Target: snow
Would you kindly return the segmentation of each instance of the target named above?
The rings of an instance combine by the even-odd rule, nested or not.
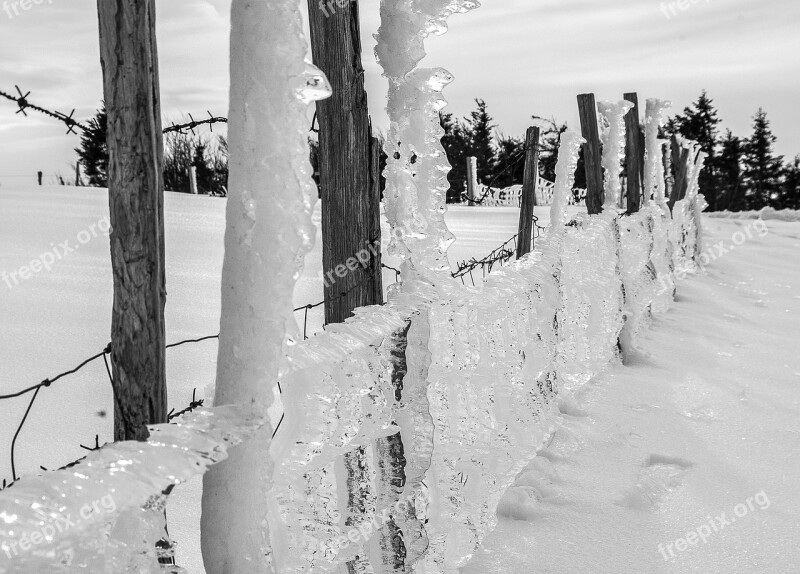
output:
[[[705,265],[705,274],[678,282],[678,301],[639,336],[639,352],[626,366],[612,366],[562,399],[554,436],[546,435],[547,447],[528,466],[500,506],[501,520],[466,573],[595,572],[785,572],[800,562],[796,546],[798,501],[792,488],[800,472],[797,461],[800,364],[796,359],[799,267],[795,256],[800,245],[796,224],[770,220],[768,236],[746,232],[747,220],[704,219],[709,250],[724,239],[729,251]],[[97,237],[12,289],[2,284],[4,391],[21,388],[74,365],[105,346],[110,330],[111,287],[107,238]],[[167,193],[166,198],[167,254],[167,323],[168,341],[216,333],[219,321],[224,200]],[[95,413],[112,405],[109,385],[102,364],[95,364],[41,392],[18,443],[18,466],[26,476],[37,472],[39,463],[53,468],[85,454],[77,444],[90,444],[96,432],[104,443],[112,434],[111,420]],[[0,271],[16,270],[65,240],[78,245],[77,235],[107,215],[107,197],[103,190],[60,188],[0,189]],[[450,261],[483,255],[516,233],[518,209],[458,207],[445,214],[448,226],[458,239],[450,251]],[[195,386],[201,393],[214,380],[216,345],[211,341],[168,351],[170,406],[185,407]],[[193,574],[203,572],[199,550],[199,480],[178,487],[169,502],[170,533],[178,542],[178,562]],[[771,508],[756,510],[702,543],[677,554],[675,561],[665,562],[658,549],[707,522],[706,516],[727,512],[763,490],[769,497]],[[318,236],[294,295],[294,305],[321,300],[321,250]],[[18,400],[0,402],[5,441],[0,446],[0,462],[6,477],[10,437],[27,403]],[[535,213],[547,223],[549,208],[537,208]],[[424,334],[411,332],[409,339],[423,345]],[[732,239],[738,230],[748,239],[740,245]],[[319,327],[319,315],[310,315],[312,331]],[[394,281],[394,272],[386,271],[386,283]]]
[[[795,210],[785,209],[779,210],[769,207],[765,207],[760,210],[734,212],[727,211],[715,212],[708,216],[715,218],[740,219],[758,219],[767,220],[790,221],[800,221],[800,210]]]
[[[593,380],[561,404],[562,415],[547,445],[520,477],[501,505],[502,520],[464,574],[551,573],[562,572],[735,573],[794,572],[800,563],[797,482],[800,471],[800,369],[798,321],[800,310],[800,263],[796,256],[800,243],[796,223],[769,222],[769,236],[751,239],[707,267],[707,272],[679,283],[677,303],[644,334],[640,356],[625,366],[618,365]],[[680,552],[675,541],[725,513],[736,521]],[[707,243],[730,242],[734,233],[743,231],[746,221],[706,220]],[[733,513],[739,503],[749,508],[744,518]],[[661,543],[668,560],[658,550]]]

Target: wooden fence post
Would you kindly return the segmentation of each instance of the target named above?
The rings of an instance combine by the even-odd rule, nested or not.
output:
[[[383,303],[382,275],[379,257],[381,232],[379,216],[380,199],[373,181],[373,144],[361,56],[359,2],[338,3],[336,9],[331,12],[321,10],[316,0],[309,0],[308,5],[313,61],[327,76],[333,90],[333,96],[316,104],[319,123],[319,162],[322,204],[323,272],[325,276],[325,324],[340,323],[352,316],[354,308]]]
[[[689,149],[681,147],[676,138],[673,137],[672,145],[673,161],[676,156],[679,157],[675,165],[676,171],[675,180],[668,204],[671,212],[676,202],[684,197],[688,183],[690,153]]]
[[[622,97],[635,105],[625,116],[626,130],[626,164],[627,198],[627,214],[632,214],[638,212],[643,200],[642,196],[643,184],[644,160],[643,137],[640,122],[638,98],[637,93],[627,93]],[[644,203],[647,203],[646,197]]]
[[[467,178],[466,182],[467,186],[467,196],[471,206],[475,204],[470,202],[476,202],[478,194],[477,158],[470,155],[467,159]]]
[[[672,171],[672,162],[671,147],[669,143],[665,143],[662,147],[662,160],[664,168],[665,190],[665,194],[668,206],[672,197],[674,186],[674,177]]]
[[[604,187],[602,167],[602,161],[596,103],[594,94],[582,94],[578,96],[578,103],[582,135],[586,141],[583,145],[587,189],[586,202],[587,210],[590,215],[601,213],[604,200]]]
[[[194,194],[194,195],[198,194],[197,182],[196,171],[196,167],[192,165],[189,169],[189,176],[190,194]]]
[[[113,2],[98,0],[101,63],[103,70],[104,96],[108,112],[108,170],[111,231],[110,239],[114,290],[111,352],[115,398],[115,440],[145,440],[149,435],[146,425],[167,422],[167,393],[165,375],[165,333],[164,310],[165,298],[163,191],[163,148],[155,25],[155,0]]]
[[[521,196],[519,231],[517,246],[517,255],[518,259],[530,252],[533,238],[533,223],[534,207],[536,203],[536,189],[538,178],[539,150],[540,131],[539,127],[528,127],[525,147],[526,151],[523,186]]]

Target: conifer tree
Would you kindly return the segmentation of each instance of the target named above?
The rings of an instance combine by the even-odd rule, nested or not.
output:
[[[800,155],[796,155],[784,168],[784,180],[778,207],[792,209],[800,209]]]
[[[470,135],[467,128],[460,122],[454,119],[452,114],[440,112],[440,122],[445,132],[441,142],[452,168],[448,175],[450,186],[447,195],[447,203],[460,203],[466,190],[466,160],[470,150]]]
[[[79,162],[83,167],[84,173],[87,177],[89,186],[107,187],[108,183],[107,174],[108,165],[107,132],[107,114],[104,104],[87,123],[87,130],[82,132],[80,147],[74,149],[79,157]]]
[[[494,148],[492,131],[495,126],[491,123],[494,119],[488,114],[486,102],[480,99],[476,99],[477,109],[471,112],[469,120],[470,154],[477,158],[478,179],[480,183],[489,184],[495,167],[496,157]]]
[[[667,127],[667,132],[673,134],[679,134],[700,144],[702,151],[708,155],[704,170],[700,173],[700,190],[705,196],[709,204],[709,211],[716,211],[718,207],[717,157],[718,137],[718,125],[721,121],[711,99],[707,96],[707,92],[703,90],[697,101],[693,103],[691,107],[684,108],[683,114],[679,114],[670,120]]]
[[[783,172],[783,157],[774,155],[773,146],[777,138],[772,134],[766,112],[760,108],[753,119],[753,133],[744,145],[744,181],[747,188],[748,207],[752,209],[759,209],[771,204],[780,197],[781,190],[781,180]]]
[[[738,211],[746,209],[745,192],[742,182],[743,143],[741,139],[733,135],[729,129],[721,143],[720,153],[717,161],[718,165],[718,181],[719,189],[717,205],[717,210],[727,210]]]

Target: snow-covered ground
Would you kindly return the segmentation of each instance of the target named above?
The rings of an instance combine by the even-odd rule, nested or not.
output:
[[[767,221],[769,234],[762,238],[749,220],[708,219],[705,223],[710,262],[704,274],[681,282],[677,304],[647,332],[642,356],[628,365],[614,367],[563,404],[564,415],[550,443],[503,501],[501,523],[467,571],[472,574],[550,572],[797,572],[800,567],[800,503],[795,486],[800,478],[800,359],[797,355],[800,305],[800,228],[795,222]],[[0,189],[0,292],[2,377],[0,392],[15,391],[65,370],[105,347],[110,333],[111,279],[107,240],[102,235],[108,208],[105,191],[67,188]],[[169,342],[218,332],[224,200],[167,193],[167,329]],[[78,445],[111,439],[111,390],[101,361],[55,384],[40,394],[18,441],[17,464],[20,474],[36,473],[40,465],[55,467],[83,455]],[[516,233],[519,210],[509,208],[453,208],[447,221],[458,240],[450,251],[451,261],[483,256]],[[168,351],[169,405],[181,408],[188,404],[194,387],[202,397],[214,376],[217,343],[210,341]],[[170,500],[170,531],[179,543],[179,562],[193,574],[203,573],[199,550],[199,480],[179,488]],[[0,402],[0,476],[10,477],[9,450],[14,430],[28,403],[25,398]],[[321,247],[318,241],[294,297],[297,306],[322,300]],[[675,542],[725,512],[729,521],[738,503],[747,506],[747,514],[680,552]],[[52,259],[51,267],[21,278],[20,267]],[[321,328],[321,310],[308,315],[311,331]],[[394,282],[394,272],[385,272],[385,283]],[[546,208],[535,212],[547,223]],[[737,230],[748,238],[738,246]]]

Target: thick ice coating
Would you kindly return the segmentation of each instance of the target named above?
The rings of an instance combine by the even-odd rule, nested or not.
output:
[[[310,250],[315,233],[310,216],[317,194],[308,160],[307,113],[309,102],[329,96],[331,90],[323,74],[305,61],[307,47],[297,0],[233,0],[231,16],[231,84],[229,122],[230,173],[226,215],[225,254],[222,277],[222,309],[215,404],[249,404],[266,412],[273,402],[285,353],[285,341],[291,345],[297,338],[292,309],[292,296],[304,255]],[[269,453],[273,430],[268,424],[255,438],[232,454],[231,459],[204,478],[202,529],[203,560],[209,573],[253,574],[273,571],[273,559],[268,522],[273,465]]]

